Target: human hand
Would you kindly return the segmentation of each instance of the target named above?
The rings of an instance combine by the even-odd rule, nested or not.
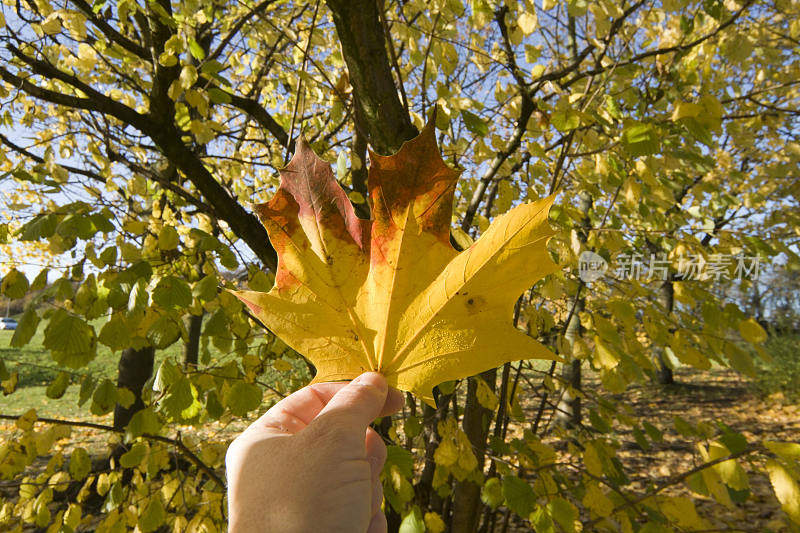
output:
[[[381,509],[383,492],[379,477],[388,452],[381,438],[369,425],[376,417],[389,415],[399,410],[403,403],[402,392],[389,388],[384,376],[370,371],[347,383],[320,383],[308,386],[283,399],[252,424],[231,443],[226,456],[229,526],[229,533],[301,533],[314,532],[383,533],[387,530],[386,519]]]

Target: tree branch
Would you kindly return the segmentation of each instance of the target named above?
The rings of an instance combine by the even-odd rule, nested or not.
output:
[[[378,1],[373,0],[328,0],[327,4],[331,10],[352,86],[356,97],[355,102],[360,108],[360,115],[367,128],[370,143],[378,152],[389,153],[397,151],[404,142],[416,136],[417,132],[399,98],[392,74],[385,45],[386,37],[380,22]]]
[[[140,58],[147,60],[149,59],[149,52],[145,47],[120,33],[103,19],[96,15],[91,6],[83,0],[70,0],[70,2],[76,6],[108,39]]]
[[[224,481],[212,468],[207,465],[191,450],[186,446],[180,438],[175,439],[159,435],[144,433],[141,435],[144,439],[165,443],[176,447],[182,455],[183,455],[199,469],[205,473],[223,489],[227,486]],[[124,429],[106,425],[89,422],[65,420],[39,417],[33,423],[40,422],[44,423],[99,430],[121,434],[125,433]],[[16,421],[23,415],[12,415],[0,414],[0,419]]]
[[[57,68],[50,63],[33,58],[24,54],[17,48],[10,44],[6,44],[7,49],[18,59],[29,66],[34,72],[49,79],[56,79],[86,94],[89,98],[76,98],[78,105],[72,106],[85,109],[98,111],[116,118],[124,123],[131,125],[142,131],[146,131],[150,124],[147,118],[133,109],[104,95],[75,76],[67,73]],[[6,73],[13,77],[19,78],[10,73]],[[3,74],[4,79],[10,82]],[[58,103],[48,98],[43,98]],[[23,90],[27,91],[23,86]]]
[[[644,59],[655,56],[676,52],[682,52],[687,51],[695,47],[718,34],[724,29],[733,24],[744,12],[752,4],[754,0],[747,0],[743,6],[726,21],[718,26],[715,30],[689,43],[676,45],[640,53],[623,62],[616,62],[608,66],[599,67],[577,74],[565,82],[563,86],[568,87],[577,81],[589,76],[594,76],[612,68],[617,68],[637,63]]]
[[[480,182],[475,190],[466,210],[460,227],[466,232],[470,227],[488,186],[502,166],[502,164],[520,147],[522,138],[526,131],[528,121],[536,107],[530,98],[523,96],[521,101],[520,112],[514,131],[505,148],[494,157],[489,167],[481,178]]]
[[[289,141],[289,137],[287,133],[257,100],[235,95],[231,95],[231,104],[242,111],[246,113],[262,127],[274,136],[282,147],[289,146],[290,151],[294,151],[294,140]]]

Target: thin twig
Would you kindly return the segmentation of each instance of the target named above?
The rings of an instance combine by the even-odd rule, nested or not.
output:
[[[144,433],[140,436],[146,439],[160,442],[174,446],[190,461],[219,485],[223,490],[226,486],[224,480],[210,467],[203,462],[199,457],[186,446],[180,438],[175,439],[159,435]],[[50,418],[38,417],[34,422],[38,422],[84,428],[93,429],[121,434],[125,434],[125,429],[106,425],[83,421],[63,420]],[[16,421],[22,417],[22,415],[12,415],[0,414],[0,419]]]
[[[312,21],[306,46],[303,52],[303,58],[301,70],[298,76],[297,92],[287,141],[286,150],[284,157],[284,163],[288,163],[289,157],[291,140],[292,140],[299,107],[302,96],[302,90],[303,78],[301,74],[304,74],[306,70],[309,52],[319,10],[320,0],[317,0],[312,18]]]

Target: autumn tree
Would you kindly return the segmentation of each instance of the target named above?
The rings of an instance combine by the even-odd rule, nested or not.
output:
[[[666,374],[678,363],[704,370],[715,364],[752,374],[765,334],[761,326],[714,285],[723,274],[690,279],[679,267],[682,259],[708,265],[722,256],[798,261],[798,48],[800,9],[796,1],[541,2],[439,1],[220,2],[4,0],[0,17],[0,63],[3,295],[16,299],[40,290],[22,315],[11,346],[24,347],[41,329],[60,381],[51,396],[79,386],[82,411],[71,421],[37,419],[35,411],[1,414],[16,423],[15,436],[0,447],[0,475],[20,488],[0,503],[0,524],[21,530],[24,524],[65,529],[222,530],[225,518],[223,457],[232,434],[203,432],[242,418],[309,380],[314,369],[253,319],[234,296],[220,287],[269,291],[278,257],[251,206],[270,199],[302,133],[314,152],[333,163],[337,180],[362,218],[370,217],[368,145],[376,154],[391,155],[421,131],[428,117],[435,116],[436,139],[448,166],[463,172],[456,186],[450,240],[458,250],[468,248],[499,215],[522,203],[557,194],[550,254],[563,268],[522,293],[507,321],[549,347],[564,363],[535,364],[522,352],[514,363],[436,387],[434,408],[410,396],[404,416],[381,423],[391,444],[383,481],[391,527],[412,531],[507,531],[511,523],[526,523],[538,531],[712,529],[735,527],[708,509],[699,515],[691,498],[668,496],[664,489],[680,484],[726,508],[747,498],[751,463],[767,473],[790,521],[800,522],[797,445],[754,441],[722,424],[679,421],[680,431],[697,451],[697,466],[652,486],[634,488],[616,455],[621,430],[632,431],[643,451],[659,442],[659,429],[582,385],[582,373],[590,371],[610,394]],[[107,431],[116,451],[110,461],[92,461],[84,447],[70,441],[70,427]],[[98,378],[85,370],[100,346],[120,353],[118,379]],[[578,257],[588,250],[611,264],[606,276],[588,283],[578,276]],[[0,369],[5,394],[13,394],[24,365],[7,359]],[[620,256],[643,255],[641,277],[618,269]],[[158,356],[177,342],[186,344],[183,361]],[[248,273],[245,287],[236,287],[229,273],[238,268]],[[747,276],[731,282],[745,294],[756,285]],[[45,469],[30,470],[40,455],[48,457]],[[115,411],[109,424],[91,419]],[[670,264],[656,271],[650,256]],[[64,452],[51,452],[55,441],[67,444]],[[47,264],[38,274],[28,263]]]

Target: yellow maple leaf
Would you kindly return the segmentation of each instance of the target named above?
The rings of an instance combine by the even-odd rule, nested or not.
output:
[[[557,358],[550,350],[512,325],[512,310],[519,295],[536,281],[557,269],[545,247],[554,232],[546,221],[554,196],[518,206],[496,219],[476,242],[460,254],[450,243],[450,225],[455,187],[459,173],[446,165],[440,156],[432,120],[419,136],[405,143],[395,155],[385,157],[371,152],[368,185],[373,219],[358,219],[347,196],[335,179],[330,165],[318,157],[304,140],[298,140],[294,157],[281,173],[281,185],[271,200],[255,208],[279,256],[274,288],[267,293],[251,291],[234,292],[265,326],[316,366],[314,382],[352,379],[369,369],[383,373],[391,385],[419,396],[432,405],[432,388],[441,382],[466,377],[513,360]]]

